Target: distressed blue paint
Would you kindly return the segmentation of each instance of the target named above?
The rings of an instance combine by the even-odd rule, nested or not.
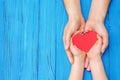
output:
[[[56,57],[56,80],[67,80],[70,72],[70,64],[68,60],[64,49],[63,42],[63,36],[62,38],[63,34],[64,28],[67,22],[67,16],[64,5],[62,0],[56,0],[56,28],[57,26],[56,31],[56,42],[57,40],[56,45],[56,54],[57,52]]]
[[[64,28],[68,20],[66,11],[63,2],[63,0],[14,0],[0,0],[0,80],[67,80],[69,76],[71,66],[67,58],[64,48],[62,39]],[[120,32],[120,14],[119,16],[120,11],[119,4],[120,4],[120,0],[112,0],[106,17],[105,24],[106,27],[109,34],[109,45],[102,58],[105,68],[109,80],[119,80],[120,78],[120,69],[119,71],[120,65],[119,59],[120,53],[120,36],[119,38]],[[87,20],[91,3],[91,0],[81,0],[82,12],[85,19],[86,20]],[[91,73],[85,70],[84,73],[84,80],[92,80]]]
[[[0,5],[2,8],[0,11],[1,14],[0,18],[2,22],[0,25],[1,33],[0,40],[1,38],[0,47],[0,63],[1,61],[0,68],[0,80],[36,80],[37,78],[37,56],[38,38],[38,23],[37,19],[38,17],[37,12],[39,7],[37,1],[32,0],[29,2],[30,1],[20,0],[3,0],[5,1],[0,0],[0,4],[3,4],[1,5]]]
[[[55,10],[56,12],[55,7],[56,7],[55,4],[55,0],[40,0],[40,11],[39,16],[40,14],[39,19],[40,19],[39,24],[39,46],[38,50],[39,48],[38,61],[38,80],[55,80],[55,67],[56,69],[55,64],[56,60],[55,59],[55,55],[58,53],[55,53],[56,49],[54,48],[56,47],[55,44],[56,42],[55,37],[56,33],[55,35],[56,29],[55,31],[56,27],[56,21],[55,16],[56,18]]]

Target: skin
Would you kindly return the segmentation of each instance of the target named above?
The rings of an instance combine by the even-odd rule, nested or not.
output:
[[[98,39],[94,45],[87,54],[87,56],[90,62],[90,65],[92,74],[93,80],[108,80],[105,72],[101,58],[100,54],[101,56],[101,50],[100,52],[102,44],[102,40],[100,36],[97,36]],[[70,47],[74,57],[74,63],[72,64],[70,76],[69,75],[69,80],[82,80],[83,76],[84,67],[84,63],[86,55],[85,52],[82,51],[77,48],[76,49],[76,45],[75,47],[71,42],[71,46]]]
[[[101,51],[102,41],[101,37],[97,35],[98,40],[97,41],[87,54],[88,60],[90,61],[90,65],[92,74],[93,80],[108,80],[105,72],[101,57]]]
[[[81,30],[79,31],[83,32],[83,27],[85,26],[85,22],[83,17],[82,14],[80,4],[80,0],[64,0],[64,5],[65,3],[66,10],[68,14],[68,22],[65,27],[64,31],[63,40],[65,49],[69,60],[72,65],[74,62],[73,55],[70,49],[70,40],[72,35],[78,30]]]
[[[85,52],[84,52],[80,50],[75,46],[72,44],[72,41],[70,47],[72,54],[73,52],[74,59],[74,63],[72,65],[70,74],[69,79],[70,80],[82,80],[84,69],[84,64],[86,55]]]
[[[104,52],[108,45],[108,33],[105,27],[104,22],[105,18],[108,8],[110,1],[111,0],[92,0],[91,9],[90,10],[89,17],[86,23],[85,28],[85,32],[90,31],[88,30],[92,30],[99,34],[102,38],[102,43],[101,54],[104,53]],[[89,61],[87,57],[86,59],[85,65],[85,69],[86,67],[89,72],[90,70]]]
[[[86,23],[85,23],[84,19],[82,15],[80,3],[80,0],[64,0],[65,7],[68,14],[68,22],[64,30],[63,40],[66,52],[69,60],[72,65],[74,63],[73,54],[70,49],[70,39],[73,34],[78,30],[80,30],[80,32],[84,32],[84,31],[86,32],[90,30],[93,30],[99,34],[102,38],[102,46],[101,51],[103,54],[105,50],[108,45],[108,34],[104,24],[104,21],[107,11],[110,1],[111,0],[92,0],[91,8],[90,11],[88,19]],[[90,70],[89,62],[88,58],[86,58],[85,63],[85,69],[86,67],[89,72]]]

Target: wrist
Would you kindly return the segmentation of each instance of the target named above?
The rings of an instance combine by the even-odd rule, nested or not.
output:
[[[72,69],[77,70],[79,70],[84,68],[84,63],[86,62],[82,62],[78,63],[79,62],[72,64]]]
[[[84,23],[84,19],[82,15],[72,15],[74,16],[69,16],[69,21],[71,22],[78,23],[79,24]]]
[[[76,67],[84,66],[85,60],[85,54],[80,54],[82,55],[74,56],[74,62],[73,66]]]
[[[96,56],[87,58],[89,59],[90,63],[95,63],[97,60],[97,62],[101,60],[101,56],[99,55]]]
[[[98,22],[104,22],[104,21],[106,14],[105,6],[103,5],[107,5],[103,3],[106,1],[98,0],[93,0],[91,4],[91,8],[89,14],[89,18],[88,19]]]
[[[95,17],[96,16],[92,17],[89,17],[87,22],[90,21],[88,22],[97,23],[102,23],[103,25],[104,21],[105,20]]]
[[[93,26],[104,25],[104,22],[100,21],[96,21],[92,19],[88,19],[86,23],[86,25],[91,26]]]

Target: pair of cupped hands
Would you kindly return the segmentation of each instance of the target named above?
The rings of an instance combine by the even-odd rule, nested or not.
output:
[[[75,56],[79,56],[81,58],[85,59],[85,61],[84,65],[87,70],[90,71],[89,61],[90,59],[94,59],[95,57],[99,56],[101,57],[105,50],[108,45],[108,34],[104,24],[104,22],[97,21],[87,18],[89,19],[85,22],[84,18],[83,17],[82,15],[78,20],[78,16],[75,20],[75,18],[73,19],[69,19],[67,24],[64,30],[63,40],[64,42],[64,46],[69,60],[72,65],[74,62],[74,58]],[[74,45],[72,43],[71,39],[74,34],[78,31],[82,33],[84,33],[90,31],[91,31],[91,30],[96,32],[97,34],[97,39],[98,39],[91,49],[87,53],[79,49]]]

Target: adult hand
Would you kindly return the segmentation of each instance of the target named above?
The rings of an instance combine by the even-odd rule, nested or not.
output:
[[[108,33],[105,27],[104,23],[100,22],[96,22],[94,21],[88,20],[86,24],[85,29],[86,32],[90,30],[93,30],[102,37],[102,45],[101,52],[103,53],[108,45]]]
[[[82,16],[79,20],[73,19],[75,20],[69,20],[64,30],[63,40],[64,42],[65,49],[69,60],[72,65],[74,61],[73,56],[70,49],[70,41],[73,34],[78,30],[80,30],[80,32],[83,32],[84,28],[84,23],[85,25],[84,19]]]
[[[92,1],[89,14],[88,20],[86,24],[85,30],[88,31],[89,30],[93,30],[99,34],[102,38],[102,45],[101,52],[103,53],[108,45],[108,34],[106,29],[104,25],[104,22],[105,18],[108,8],[110,1],[111,0],[92,0]],[[90,67],[88,65],[88,59],[87,57],[85,64],[85,68],[86,66],[87,70],[90,70]]]
[[[64,0],[65,7],[68,15],[68,19],[69,19],[67,24],[64,30],[64,32],[63,39],[65,48],[68,58],[71,64],[72,63],[73,65],[74,60],[73,62],[73,57],[71,52],[70,49],[70,41],[71,37],[74,33],[75,32],[80,29],[82,31],[84,24],[85,24],[84,19],[82,15],[81,7],[80,2],[80,0]]]
[[[101,22],[91,21],[93,20],[88,20],[86,23],[85,30],[86,32],[90,30],[93,30],[94,31],[101,36],[102,40],[102,44],[101,53],[104,53],[105,50],[108,45],[108,33],[104,25],[105,24]],[[89,72],[90,70],[90,68],[88,58],[86,58],[85,67],[85,69],[86,67]]]

